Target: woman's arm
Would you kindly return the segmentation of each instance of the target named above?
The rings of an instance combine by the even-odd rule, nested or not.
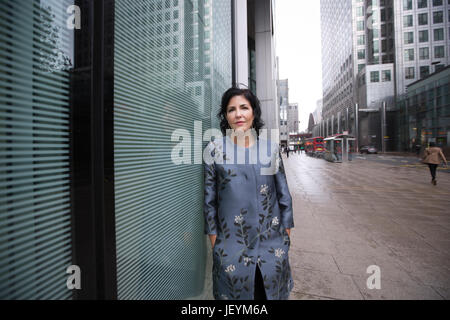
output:
[[[204,208],[205,228],[204,233],[210,236],[216,236],[217,232],[216,223],[217,219],[216,182],[216,171],[215,164],[214,162],[210,164],[204,163]],[[207,147],[209,152],[213,152],[213,145],[211,142]]]
[[[277,147],[275,156],[278,157],[278,161],[279,167],[274,177],[275,178],[276,192],[280,210],[281,223],[288,231],[290,237],[290,229],[294,227],[293,213],[292,202],[292,198],[289,190],[282,159],[281,154]]]
[[[441,149],[439,151],[440,155],[444,162],[447,167],[447,161]]]

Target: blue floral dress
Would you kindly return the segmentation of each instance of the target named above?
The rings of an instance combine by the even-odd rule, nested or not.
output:
[[[254,283],[256,267],[261,271],[267,298],[271,300],[288,299],[293,284],[288,256],[290,241],[286,229],[294,228],[292,202],[278,145],[268,140],[260,139],[249,148],[245,148],[235,145],[228,136],[208,144],[204,154],[211,157],[204,162],[205,186],[204,211],[205,221],[205,234],[217,236],[213,252],[213,292],[215,299],[254,300]]]

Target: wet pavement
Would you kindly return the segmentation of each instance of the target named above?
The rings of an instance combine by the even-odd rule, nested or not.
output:
[[[400,157],[390,156],[378,159],[376,155],[364,156],[348,163],[331,163],[321,159],[310,158],[304,154],[291,154],[289,159],[284,159],[289,186],[293,198],[296,226],[291,235],[290,259],[295,285],[290,299],[450,299],[450,174],[444,171],[437,171],[437,186],[433,186],[428,168],[411,158],[415,163],[407,163]],[[372,274],[367,272],[368,266],[378,266],[380,273],[380,288],[369,289],[367,283]]]

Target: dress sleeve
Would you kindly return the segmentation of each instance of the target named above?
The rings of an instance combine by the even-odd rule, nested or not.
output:
[[[216,184],[216,170],[215,163],[213,162],[209,164],[205,162],[203,163],[204,170],[204,212],[205,226],[204,233],[210,235],[217,235],[217,207]],[[214,149],[212,144],[207,145],[207,151],[213,158]]]
[[[288,186],[281,154],[277,146],[275,156],[278,158],[277,163],[278,169],[275,175],[276,192],[280,209],[281,222],[283,226],[287,229],[293,228],[294,226],[293,214],[292,199]]]
[[[445,164],[446,163],[447,165],[447,160],[445,156],[442,151],[443,150],[439,150],[440,154],[440,155],[442,158]]]

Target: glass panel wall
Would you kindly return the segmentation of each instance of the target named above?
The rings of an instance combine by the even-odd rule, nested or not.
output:
[[[231,2],[226,0],[157,0],[153,1],[133,0],[117,0],[115,4],[114,123],[115,194],[118,299],[183,299],[201,296],[204,292],[206,269],[206,239],[203,232],[203,191],[202,148],[206,143],[201,141],[203,132],[212,127],[220,127],[216,115],[219,109],[221,95],[231,84]],[[171,159],[184,157],[184,161],[175,164]]]
[[[72,251],[70,149],[70,73],[74,64],[74,29],[78,20],[69,0],[28,0],[24,1],[2,0],[0,4],[0,231],[0,299],[72,299],[72,292],[66,288],[66,268],[72,264]]]

